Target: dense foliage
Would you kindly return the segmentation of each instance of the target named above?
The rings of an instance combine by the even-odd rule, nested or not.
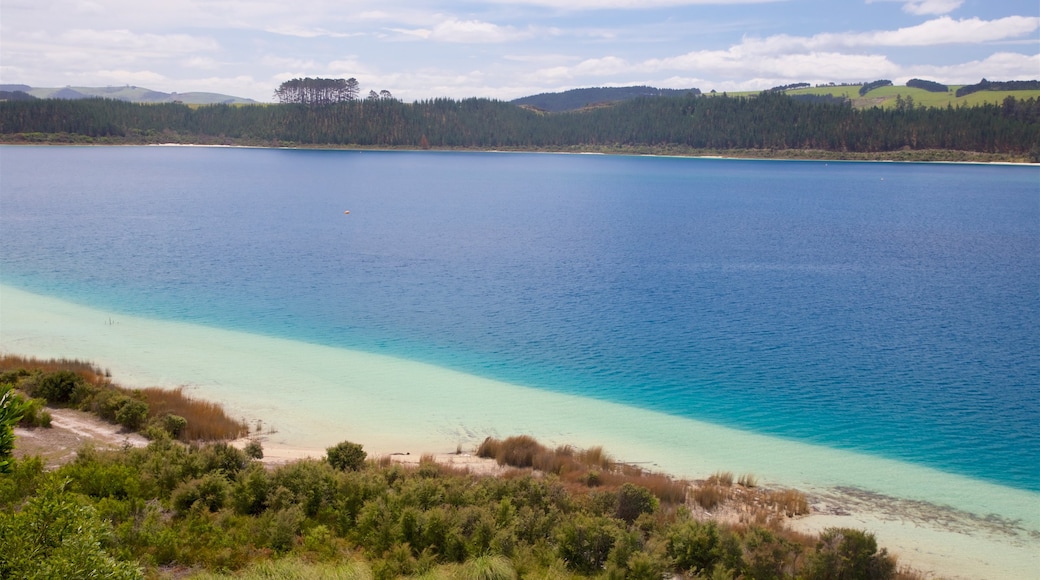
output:
[[[388,462],[369,462],[356,471],[335,469],[329,462],[308,459],[268,469],[226,443],[192,446],[161,438],[146,448],[100,452],[84,448],[74,462],[46,472],[38,459],[19,460],[11,473],[0,478],[0,578],[79,577],[88,569],[110,578],[158,577],[187,570],[236,571],[259,562],[286,557],[316,562],[355,562],[363,578],[394,578],[438,571],[445,576],[468,577],[462,570],[481,569],[496,578],[539,577],[660,578],[669,573],[690,577],[801,578],[893,578],[896,563],[866,532],[832,529],[818,539],[788,533],[769,525],[745,524],[733,527],[695,518],[685,506],[660,501],[646,489],[629,483],[616,488],[565,485],[558,477],[519,471],[504,477],[477,476],[451,470],[427,461],[410,468]]]
[[[949,88],[947,85],[932,81],[914,78],[906,82],[906,87],[917,88],[931,92],[936,92],[943,93],[948,92]]]
[[[988,90],[993,91],[1022,90],[1035,90],[1040,89],[1040,81],[1036,80],[1024,81],[1013,81],[997,82],[989,81],[984,78],[978,84],[962,86],[956,90],[955,96],[960,97],[980,91]]]
[[[289,103],[311,105],[324,105],[357,99],[359,95],[359,82],[355,79],[336,79],[314,78],[309,77],[292,79],[284,82],[276,89],[275,94],[280,103]]]
[[[545,93],[524,97],[510,101],[512,104],[533,107],[539,110],[549,112],[561,112],[577,110],[591,106],[617,102],[645,97],[655,97],[660,96],[671,97],[698,95],[702,92],[698,88],[682,89],[663,89],[647,86],[630,86],[628,87],[601,87],[574,89],[556,93]]]
[[[0,388],[5,404],[0,406],[0,465],[3,459],[3,426],[5,416],[18,415],[18,425],[26,427],[49,426],[51,418],[43,405],[52,405],[92,412],[101,418],[131,431],[138,431],[149,437],[171,437],[186,440],[216,440],[247,435],[248,427],[240,421],[229,418],[218,404],[186,398],[181,390],[146,389],[133,390],[114,385],[106,374],[88,364],[77,361],[53,361],[43,366],[19,357],[0,356]],[[190,424],[185,415],[193,417]]]
[[[45,140],[50,135],[78,136],[96,142],[229,142],[282,145],[390,147],[483,148],[560,149],[576,147],[674,146],[698,149],[813,150],[872,153],[905,150],[939,149],[991,153],[1027,154],[1040,145],[1040,100],[1007,98],[1002,105],[953,108],[854,109],[846,104],[801,101],[776,92],[752,97],[705,96],[641,98],[582,112],[542,114],[501,102],[482,99],[438,99],[407,104],[393,99],[366,99],[319,106],[289,105],[212,106],[192,107],[176,104],[141,105],[108,100],[0,102],[0,132],[9,141]]]
[[[867,94],[872,90],[886,86],[892,86],[893,84],[891,80],[883,79],[864,84],[859,90],[859,95],[863,96]]]
[[[835,529],[815,538],[784,530],[785,518],[808,512],[804,496],[792,490],[760,490],[753,476],[719,473],[698,485],[698,491],[712,490],[712,504],[690,490],[691,483],[615,462],[601,449],[547,448],[528,436],[485,440],[478,452],[504,465],[525,467],[496,477],[471,475],[421,458],[418,465],[404,466],[386,458],[368,461],[361,445],[346,441],[329,448],[325,457],[269,467],[257,462],[264,455],[256,439],[242,451],[222,441],[205,445],[181,443],[157,428],[149,447],[103,451],[84,446],[72,462],[49,469],[35,456],[12,461],[0,484],[0,578],[215,578],[224,573],[242,573],[251,578],[395,578],[405,576],[452,578],[582,577],[656,579],[666,576],[729,578],[897,578],[894,560],[864,531]],[[0,391],[9,392],[12,385],[68,404],[92,392],[97,368],[78,361],[43,361],[0,356]],[[729,500],[739,502],[740,525],[716,524],[708,511]],[[0,415],[0,427],[10,427],[18,413]],[[188,412],[188,423],[200,421],[195,407]]]

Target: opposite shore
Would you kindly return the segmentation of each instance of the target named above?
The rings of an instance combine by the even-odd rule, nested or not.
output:
[[[111,137],[94,138],[70,134],[48,134],[18,135],[0,134],[0,145],[115,146],[186,146],[363,151],[430,151],[599,154],[759,160],[846,161],[862,161],[918,163],[932,162],[944,163],[998,164],[1036,166],[1027,155],[1007,154],[938,149],[889,151],[869,153],[810,149],[700,149],[676,145],[625,145],[542,147],[529,148],[515,147],[434,147],[430,148],[316,144],[259,141],[246,139],[198,138],[171,139],[165,135],[160,139],[146,139]]]
[[[899,462],[747,433],[608,403],[497,382],[405,360],[173,322],[150,320],[96,310],[0,285],[0,352],[47,358],[79,358],[110,369],[118,382],[129,387],[184,387],[195,397],[221,402],[234,414],[273,428],[263,446],[270,457],[320,456],[326,447],[344,439],[361,442],[374,454],[448,454],[460,447],[469,450],[485,438],[529,434],[550,445],[602,446],[623,461],[682,477],[701,478],[719,470],[755,474],[763,483],[793,487],[808,492],[818,514],[796,524],[809,531],[835,526],[868,529],[906,564],[947,577],[984,578],[1029,578],[1040,565],[1040,494],[977,481]]]

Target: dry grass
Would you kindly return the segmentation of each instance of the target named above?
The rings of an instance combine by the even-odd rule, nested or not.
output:
[[[754,475],[749,473],[740,476],[738,480],[738,485],[747,488],[753,488],[757,487],[757,479]]]
[[[731,487],[734,480],[733,472],[717,472],[708,478],[708,484],[726,487]]]
[[[810,510],[807,498],[803,493],[795,490],[786,489],[767,492],[765,498],[765,504],[773,507],[779,513],[789,517],[808,514]]]
[[[172,389],[149,388],[140,390],[149,406],[149,415],[153,417],[162,417],[168,414],[182,416],[188,421],[180,438],[188,441],[235,439],[249,434],[249,427],[245,422],[233,419],[227,415],[222,406],[216,403],[194,399],[184,394],[182,388]]]
[[[25,357],[13,355],[1,355],[0,360],[0,372],[22,369],[33,370],[40,370],[44,372],[53,372],[65,370],[74,372],[93,382],[100,380],[107,380],[111,373],[104,371],[92,363],[75,359],[40,359],[33,357]]]
[[[692,493],[693,500],[705,510],[712,511],[724,504],[725,501],[730,498],[725,486],[710,482],[706,484],[698,487]]]
[[[660,473],[650,472],[634,465],[615,462],[600,446],[579,450],[569,446],[562,446],[553,450],[542,445],[530,436],[522,435],[501,440],[488,438],[478,447],[477,456],[487,458],[493,458],[501,465],[524,469],[528,468],[560,476],[563,482],[574,488],[584,488],[601,487],[607,490],[615,490],[627,482],[646,488],[665,504],[678,505],[685,502],[688,483]]]
[[[128,397],[141,398],[149,405],[149,418],[160,419],[169,414],[180,416],[187,420],[187,425],[181,433],[180,438],[186,440],[221,440],[237,438],[248,434],[248,426],[243,422],[230,418],[219,404],[190,398],[180,389],[167,390],[150,387],[139,391],[127,389],[111,382],[111,373],[87,362],[73,359],[41,359],[3,354],[0,358],[0,372],[15,371],[20,369],[50,373],[60,371],[70,371],[76,373],[92,388],[99,391],[112,390]]]

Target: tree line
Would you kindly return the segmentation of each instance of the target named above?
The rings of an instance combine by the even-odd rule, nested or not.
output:
[[[1010,96],[1000,105],[989,104],[970,107],[872,109],[856,110],[846,103],[794,99],[780,92],[766,92],[754,97],[704,96],[646,97],[590,110],[548,114],[489,99],[432,99],[408,104],[391,98],[355,99],[311,106],[298,103],[241,106],[221,105],[194,107],[172,103],[143,105],[103,99],[14,101],[0,102],[0,132],[6,141],[31,140],[34,134],[64,134],[97,141],[146,142],[178,141],[211,142],[218,140],[249,143],[378,147],[496,148],[545,149],[628,146],[774,150],[801,149],[864,153],[932,149],[1004,154],[1025,154],[1040,149],[1040,103],[1037,98],[1019,99]]]

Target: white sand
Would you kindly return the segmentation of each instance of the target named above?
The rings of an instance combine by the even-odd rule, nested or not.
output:
[[[863,501],[851,515],[812,519],[804,525],[847,525],[875,532],[881,543],[907,560],[947,577],[986,578],[1037,578],[1040,567],[1040,495],[895,461],[763,436],[620,405],[507,384],[407,360],[194,325],[146,319],[104,312],[0,285],[0,351],[8,354],[86,359],[110,370],[117,381],[126,386],[185,386],[192,395],[223,403],[232,413],[275,430],[264,449],[294,449],[293,456],[315,452],[345,439],[362,443],[370,454],[454,452],[458,444],[470,451],[486,437],[529,434],[550,445],[603,446],[613,457],[680,476],[702,478],[718,470],[755,474],[763,483],[795,487],[835,502],[833,487],[847,486],[918,503]],[[969,514],[1018,522],[1018,526],[989,525]],[[946,512],[920,502],[956,508]],[[871,509],[876,503],[886,503],[886,509]]]

